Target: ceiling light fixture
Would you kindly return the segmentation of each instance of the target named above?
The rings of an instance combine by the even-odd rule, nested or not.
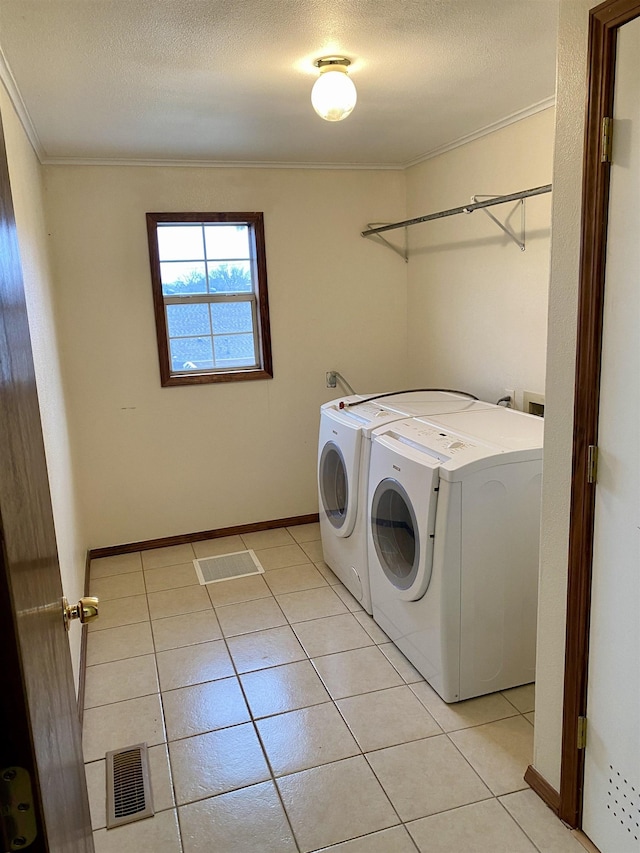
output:
[[[317,114],[327,121],[340,121],[349,116],[356,104],[357,96],[355,85],[348,75],[347,69],[351,62],[344,57],[332,56],[316,60],[314,64],[321,72],[313,87],[311,94],[311,100],[313,107]]]

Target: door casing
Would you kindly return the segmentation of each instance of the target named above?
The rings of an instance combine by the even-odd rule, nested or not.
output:
[[[602,119],[612,116],[617,29],[640,15],[640,2],[636,0],[610,0],[590,10],[589,34],[588,91],[582,195],[582,223],[574,411],[572,479],[569,541],[566,638],[559,817],[573,827],[581,826],[584,752],[578,745],[578,718],[586,715],[594,517],[595,513],[595,485],[588,482],[588,447],[597,444],[605,275],[605,265],[609,191],[609,163],[602,161]]]
[[[86,853],[94,850],[70,651],[63,619],[62,589],[48,476],[8,165],[0,122],[0,633],[0,766],[11,773],[14,766],[26,769],[31,777],[32,807],[21,812],[35,813],[39,833],[28,848],[19,823],[2,813],[0,835],[11,831],[12,838],[4,839],[3,850],[16,849]]]

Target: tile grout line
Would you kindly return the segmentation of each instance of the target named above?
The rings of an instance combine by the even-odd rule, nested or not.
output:
[[[309,660],[313,666],[329,695],[331,701],[350,732],[360,752],[359,754],[365,759],[367,766],[371,771],[376,781],[380,787],[390,805],[397,817],[399,822],[399,823],[394,826],[402,826],[407,833],[411,842],[418,851],[419,849],[416,842],[407,827],[407,824],[413,821],[404,821],[400,816],[384,786],[375,771],[375,769],[371,764],[368,758],[368,753],[375,752],[390,748],[394,746],[403,745],[406,743],[411,743],[420,740],[426,740],[430,737],[436,737],[447,734],[440,726],[433,717],[435,725],[439,728],[440,732],[425,738],[416,738],[410,741],[404,741],[400,744],[394,745],[390,747],[382,747],[378,750],[370,750],[367,752],[362,748],[357,738],[348,721],[337,704],[338,700],[334,699],[329,691],[329,687],[322,678],[321,674],[317,670],[312,659],[303,647],[303,649]],[[398,686],[410,687],[409,683],[405,682],[403,677],[399,671],[389,659],[385,657],[385,658],[398,674],[404,683]],[[486,788],[490,791],[490,790],[484,781],[475,770],[473,767],[471,768]],[[452,811],[455,809],[445,809],[441,812],[436,812],[433,814],[440,814],[445,813],[448,811]],[[340,654],[343,652],[334,652],[327,655],[317,656],[315,657],[326,657],[332,654]],[[332,764],[336,764],[342,761],[349,760],[346,758],[333,762],[327,762]],[[366,833],[363,835],[357,838],[364,838],[374,833]],[[374,647],[377,648],[382,644],[374,642]],[[354,696],[368,695],[367,693],[354,694]],[[483,800],[475,802],[481,802],[486,801],[492,797],[488,797]],[[424,708],[431,718],[429,710],[423,705]],[[384,689],[395,689],[395,687],[391,687],[389,688],[381,688]],[[340,697],[343,698],[354,698],[352,697]],[[372,693],[381,691],[371,691]],[[355,840],[353,839],[348,839],[348,841]],[[328,617],[319,617],[323,619]],[[315,768],[307,768],[311,770]],[[472,805],[472,803],[464,805]],[[416,697],[420,702],[419,697]],[[317,765],[320,766],[327,766],[325,765]],[[287,775],[294,775],[292,774],[284,774]],[[412,694],[415,695],[412,690]],[[432,815],[428,815],[429,818]],[[376,830],[377,832],[382,830]],[[493,792],[490,792],[493,795]],[[360,609],[364,612],[364,610]]]
[[[477,769],[472,765],[470,760],[464,754],[452,738],[448,735],[452,733],[444,732],[450,742],[489,792],[490,796],[475,802],[483,802],[492,799],[498,801],[498,796],[505,796],[510,793],[515,793],[519,790],[524,790],[519,788],[515,791],[508,791],[501,795],[495,794],[489,785],[485,780]],[[504,719],[513,719],[513,717],[503,718]],[[488,723],[484,723],[480,725],[488,725]],[[496,720],[495,722],[499,722],[502,720]]]
[[[264,630],[270,630],[268,629],[258,629],[258,631],[250,631],[235,635],[229,639],[221,629],[221,639],[224,641],[226,650],[230,660],[235,674],[234,677],[236,678],[246,704],[251,721],[271,776],[271,780],[275,786],[280,801],[294,838],[297,845],[297,840],[293,831],[287,811],[282,800],[277,782],[278,777],[275,774],[257,726],[256,720],[247,699],[237,667],[228,645],[227,640],[237,636],[246,636]],[[314,670],[327,691],[328,693],[328,690],[320,674],[314,666],[313,660],[300,640],[295,630],[295,625],[310,622],[317,621],[319,622],[328,618],[332,618],[329,616],[319,616],[297,622],[291,622],[284,612],[282,610],[274,592],[269,587],[270,594],[263,597],[266,598],[272,597],[275,600],[278,607],[286,621],[282,627],[288,627],[292,632],[300,645],[307,660],[311,663]],[[329,694],[329,699],[328,699],[337,711],[346,726],[348,731],[350,732],[359,751],[358,755],[363,756],[367,762],[367,766],[371,769],[374,777],[382,789],[387,799],[389,800],[391,807],[398,818],[400,826],[406,827],[406,823],[401,820],[389,798],[386,791],[382,785],[375,772],[367,760],[367,757],[362,748],[355,737],[353,732],[346,719],[342,714],[336,700]],[[153,648],[153,652],[155,660],[161,706],[163,717],[164,730],[166,739],[164,744],[170,757],[168,735],[166,727],[166,719],[164,713],[164,706],[162,700],[162,693],[170,691],[162,691],[160,683],[159,671],[157,657],[158,652],[156,647],[155,636],[153,632],[151,616],[148,599],[148,592],[145,592],[149,614],[147,622],[148,621],[150,625]],[[366,646],[363,648],[372,647],[379,648],[382,643],[377,641],[367,630],[360,620],[357,619],[356,612],[364,612],[360,607],[355,611],[351,610],[338,593],[336,593],[337,596],[347,608],[347,613],[353,616],[360,625],[368,634],[372,642],[370,646]],[[498,795],[494,795],[472,765],[460,751],[456,745],[449,736],[451,732],[441,732],[446,735],[449,741],[462,756],[465,761],[491,793],[491,797],[486,798],[484,802],[491,798],[498,799]],[[179,810],[173,777],[171,762],[169,756],[169,767],[171,775],[171,781],[174,800],[174,809],[175,809],[179,819]],[[387,661],[398,674],[404,684],[400,685],[411,688],[411,684],[419,683],[421,682],[407,682],[402,675],[400,671],[391,660],[385,657]],[[516,716],[521,716],[526,720],[525,712],[521,711],[506,697],[503,697],[514,707],[515,713],[503,719],[510,719]],[[305,706],[301,709],[291,709],[291,711],[286,712],[278,712],[259,719],[266,719],[271,717],[280,716],[287,713],[291,713],[297,710],[303,710],[308,707],[314,707],[313,705],[311,706]],[[282,664],[278,664],[274,667],[266,667],[256,670],[250,670],[247,672],[259,672],[265,670],[287,665],[286,662]],[[431,716],[429,710],[415,693],[412,690],[412,694],[419,700],[421,705],[425,708],[426,712]],[[488,724],[489,723],[479,723],[474,726],[467,726],[459,730],[451,730],[454,731],[460,731],[466,729]],[[324,588],[322,587],[311,587],[303,590],[296,590],[293,592],[305,592],[314,589]],[[329,656],[333,654],[338,654],[343,652],[331,652],[324,655],[316,655],[315,657],[319,658]],[[214,605],[209,596],[211,606],[217,619],[217,607]],[[304,769],[314,769],[315,766],[319,767],[339,762],[327,762],[323,765],[314,765],[314,767]],[[143,569],[143,580],[145,584],[145,591],[146,589],[146,576]],[[250,787],[249,785],[245,785],[240,788],[231,790],[242,790],[243,788]],[[506,808],[506,807],[501,804],[502,807],[510,816],[515,821]],[[409,834],[412,843],[415,847],[415,843],[412,836]],[[373,834],[371,833],[366,833],[362,836],[358,836],[358,838]],[[499,796],[505,796],[511,793],[518,793],[516,792],[507,792],[503,795]],[[341,614],[335,614],[335,616],[342,615],[348,615],[345,613]],[[186,647],[193,645],[198,645],[201,643],[191,644]],[[339,761],[346,761],[347,758],[344,759],[339,759]],[[282,568],[296,568],[294,567],[290,567],[286,566]],[[434,720],[439,729],[440,728],[439,724]],[[532,725],[531,721],[527,720],[528,724]],[[217,681],[221,679],[212,679],[212,681]],[[366,695],[366,693],[362,694],[353,694],[356,695]],[[284,776],[291,775],[293,774],[282,774]],[[140,655],[134,655],[133,657],[140,657]],[[418,738],[415,740],[421,740],[424,738]],[[157,567],[160,568],[171,568],[169,567]],[[323,579],[327,580],[324,575],[323,574]],[[315,704],[326,704],[324,702]],[[206,796],[201,799],[208,799]],[[326,584],[331,588],[331,584]],[[384,653],[380,648],[380,650],[383,655]],[[104,663],[113,662],[111,661],[107,661]],[[298,543],[296,542],[300,547],[303,547]],[[167,619],[172,617],[163,617]],[[384,642],[390,642],[388,639]],[[497,721],[488,721],[492,723]],[[222,727],[226,729],[231,727]],[[354,757],[356,756],[349,756],[348,758]],[[88,764],[93,762],[84,762]],[[452,811],[451,809],[443,811]],[[200,683],[208,683],[206,682],[197,682]],[[378,691],[369,691],[372,692],[380,692]],[[180,563],[176,563],[176,565],[180,565]],[[219,606],[223,607],[226,605],[221,605]],[[370,751],[374,752],[377,750],[372,750]],[[181,834],[181,828],[179,823],[179,825]],[[280,546],[272,546],[275,547],[282,547]],[[245,602],[237,602],[240,603],[247,603]],[[131,623],[134,624],[141,624],[139,623]],[[171,688],[174,689],[181,689],[179,688]],[[301,771],[293,771],[296,772],[303,772]],[[392,689],[391,687],[385,689]],[[476,802],[483,802],[482,800]],[[283,593],[285,596],[287,593]],[[154,694],[146,694],[150,695]],[[103,759],[95,759],[99,760]]]
[[[255,718],[245,692],[244,686],[241,679],[227,641],[229,639],[233,639],[233,636],[245,636],[252,633],[257,633],[260,631],[250,632],[245,632],[244,634],[234,635],[228,638],[221,629],[222,638],[225,643],[225,648],[226,648],[234,670],[236,678],[246,704],[251,721],[266,762],[268,768],[271,775],[271,780],[273,783],[286,818],[292,833],[295,842],[300,850],[299,844],[292,825],[278,785],[278,778],[275,774],[269,758],[257,725],[257,719],[268,719],[288,713],[292,713],[298,710],[303,710],[309,707],[316,707],[314,706],[303,706],[303,708],[297,709],[291,709],[290,711],[280,712],[262,717]],[[307,659],[311,664],[319,679],[327,691],[328,697],[327,702],[316,703],[316,705],[323,704],[332,704],[347,727],[347,729],[351,732],[347,722],[344,719],[334,699],[329,692],[322,678],[316,669],[311,658],[304,647],[300,644],[303,651]],[[403,823],[395,808],[391,802],[387,793],[372,768],[371,768],[373,775],[384,794],[398,820],[398,824],[394,825],[403,825]],[[293,632],[294,636],[297,636],[293,628],[293,624],[301,624],[299,623],[292,623],[281,609],[279,603],[276,598],[275,594],[271,591],[271,597],[273,598],[281,611],[283,616],[287,620],[285,625],[280,627],[287,627]],[[352,736],[361,756],[366,760],[366,756],[356,739],[352,732]],[[346,761],[347,758],[343,759],[340,759],[336,762],[327,762],[322,765],[316,765],[313,767],[303,769],[315,769],[315,766],[327,766],[327,764],[333,764],[338,763],[341,761]],[[288,664],[279,664],[273,667],[267,667],[263,669],[271,669],[286,665]],[[252,787],[249,784],[233,790],[241,790],[248,787]],[[212,605],[217,618],[217,608],[212,601]],[[211,798],[209,797],[204,797],[199,800],[189,802],[196,802]],[[282,774],[282,776],[294,775],[292,773]],[[177,796],[176,799],[176,809],[180,808],[177,803]],[[253,672],[259,672],[263,670],[253,670]],[[329,617],[317,617],[318,619],[327,618]],[[365,836],[358,836],[363,837],[372,833],[366,833]],[[223,607],[229,605],[219,605]],[[347,613],[352,613],[348,609]],[[378,647],[375,643],[373,647]],[[342,616],[347,614],[338,614]],[[306,621],[314,621],[312,620],[303,620]],[[389,661],[394,669],[393,664]],[[266,631],[270,629],[262,629]],[[227,729],[231,727],[223,727]],[[411,838],[412,844],[414,840]],[[370,766],[367,761],[367,766]],[[302,771],[294,771],[297,772],[304,772]],[[215,796],[222,796],[220,795],[212,795]],[[244,603],[243,601],[238,603]],[[180,689],[179,687],[174,689]],[[179,810],[178,815],[179,817]]]
[[[516,791],[511,792],[507,792],[503,795],[498,795],[493,792],[489,786],[485,781],[477,770],[476,770],[468,759],[461,751],[455,743],[449,736],[451,732],[444,731],[438,722],[433,718],[435,723],[440,729],[442,734],[446,736],[448,740],[456,749],[474,773],[485,787],[490,793],[492,796],[475,802],[485,802],[492,798],[499,802],[499,796],[505,796],[510,793],[516,793],[520,790],[525,790],[523,789],[519,789]],[[522,716],[526,721],[526,717],[524,717],[524,712],[519,711],[511,701],[510,703],[506,696],[503,696],[509,703],[515,709],[516,713],[501,719],[512,719],[517,716]],[[404,677],[403,677],[398,668],[394,665],[392,661],[387,658],[388,662],[391,664],[403,681],[405,686],[410,687],[410,683],[405,681]],[[369,761],[368,762],[367,753],[363,753],[363,754],[376,778],[384,791],[382,784],[378,778],[373,767]],[[486,725],[489,723],[481,723],[474,726],[465,727],[465,729],[455,730],[453,731],[461,731],[477,727],[481,725]],[[412,691],[412,693],[421,703],[427,712],[431,715],[428,708],[421,701],[419,697]],[[441,812],[435,812],[438,813],[443,813],[447,811],[453,811],[450,809],[446,809]],[[344,717],[346,725],[349,726],[348,721]],[[415,741],[419,740],[428,739],[426,738],[419,738]],[[403,826],[406,826],[406,822],[402,821]],[[380,750],[371,750],[368,752],[374,752]],[[489,721],[492,722],[498,722],[501,720]],[[430,737],[438,736],[437,734],[429,736]],[[382,747],[381,750],[385,749],[390,747]],[[378,647],[382,644],[376,644],[376,647]],[[414,683],[422,683],[419,681],[417,682],[411,682]],[[471,805],[474,803],[464,804],[467,805]],[[427,681],[423,677],[422,681]],[[503,695],[502,690],[499,694]],[[356,694],[359,695],[367,695],[365,694]],[[339,707],[337,711],[340,711]],[[408,741],[411,742],[416,742],[414,741]]]
[[[365,761],[366,765],[371,771],[373,776],[383,793],[398,820],[400,826],[405,826],[389,795],[378,777],[368,761],[366,755],[348,722],[337,705],[337,701],[332,695],[327,684],[320,673],[317,669],[312,658],[308,654],[303,646],[303,650],[317,675],[328,694],[331,702],[350,733],[357,747],[360,751],[360,755]],[[362,838],[373,833],[366,833]],[[344,761],[349,760],[345,758],[339,761]],[[333,764],[339,762],[328,762]],[[412,843],[413,838],[410,836]],[[353,839],[346,839],[349,841]],[[377,648],[377,645],[373,647]]]
[[[466,731],[505,720],[514,718],[518,716],[525,716],[521,712],[510,713],[506,716],[468,725],[459,728],[448,730],[443,729],[443,733],[447,735],[454,734],[458,732]],[[412,689],[412,692],[428,712],[433,716],[428,707],[418,695]],[[424,679],[419,682],[411,682],[406,685],[411,689],[413,684],[418,684],[425,683],[430,686],[428,681]],[[481,697],[472,697],[468,700],[461,701],[471,701],[475,698],[483,698]],[[442,727],[434,716],[436,723]],[[486,695],[496,695],[494,694],[483,694]],[[454,705],[459,703],[451,703]],[[435,690],[437,696],[440,698]]]
[[[216,607],[213,602],[207,588],[207,596],[215,616],[220,629],[221,638],[225,645],[226,650],[234,672],[234,677],[242,694],[253,729],[261,749],[275,789],[297,850],[300,853],[300,848],[292,826],[288,814],[281,797],[269,759],[259,734],[256,723],[234,660],[228,645],[227,638],[223,630],[219,620]],[[176,813],[180,836],[180,842],[182,847],[182,827],[180,810],[184,804],[179,804],[173,776],[173,768],[171,760],[171,755],[165,717],[164,721],[167,740],[167,748]],[[164,717],[164,704],[162,698],[162,689],[160,692],[160,699]],[[231,790],[241,790],[244,788],[251,787],[251,785],[245,785],[240,788]],[[205,734],[208,732],[204,732],[190,737],[195,737],[201,734]],[[270,596],[276,599],[270,589]],[[195,557],[195,550],[192,545],[192,549]],[[155,650],[155,637],[153,637],[154,647]],[[157,665],[157,652],[155,652],[156,656],[156,667]],[[247,723],[239,723],[236,725],[244,725]],[[175,739],[178,740],[185,740],[189,738]],[[203,800],[212,798],[210,797],[204,797]],[[197,802],[202,800],[195,800],[190,802]],[[212,731],[218,731],[222,729],[216,729]],[[283,612],[283,618],[286,618]],[[222,796],[222,794],[213,796]]]
[[[178,828],[180,849],[183,850],[182,829],[177,795],[175,787],[174,777],[169,744],[169,739],[163,697],[163,692],[161,685],[160,676],[157,657],[158,653],[155,637],[153,630],[149,597],[149,593],[147,589],[146,577],[142,554],[140,554],[141,569],[145,599],[147,607],[147,618],[138,622],[128,624],[143,624],[148,621],[150,630],[158,689],[156,693],[145,694],[145,696],[152,695],[158,695],[162,717],[164,736],[163,744],[166,750],[171,785],[174,803],[173,808],[165,810],[168,811],[175,811]],[[269,761],[258,733],[254,718],[245,694],[243,686],[238,674],[236,666],[226,641],[226,637],[221,629],[220,633],[222,638],[225,643],[225,647],[235,673],[238,685],[241,691],[251,719],[252,724],[265,758],[274,785],[283,808],[284,813],[291,830],[296,846],[299,846],[293,832],[293,828],[290,823],[288,814],[281,799],[279,790]],[[207,591],[207,596],[209,600],[210,606],[214,613],[219,624],[215,607]],[[277,606],[286,622],[287,626],[290,626],[289,620],[282,611],[278,602],[276,601]],[[139,574],[139,569],[134,572],[120,573],[120,576],[128,574]],[[195,551],[191,542],[189,543],[195,559],[196,558]],[[269,587],[270,596],[275,600],[275,596]],[[103,663],[114,663],[118,661],[106,661]],[[158,568],[170,568],[173,566],[163,566]],[[132,658],[142,657],[142,655],[136,655]],[[100,758],[95,760],[97,762],[105,759]],[[82,761],[85,765],[92,762]],[[128,700],[123,699],[118,701],[122,702]],[[131,698],[144,698],[142,697],[128,697]],[[173,565],[180,565],[183,563],[177,563]],[[130,658],[124,658],[121,660],[132,659]],[[104,703],[107,704],[119,704],[117,703]],[[111,577],[116,577],[119,575],[112,575]],[[126,627],[124,626],[112,626],[115,627]],[[132,596],[122,596],[123,598]],[[117,598],[110,600],[120,600]]]
[[[280,792],[272,766],[257,726],[255,718],[248,699],[234,659],[228,644],[226,636],[221,628],[221,632],[225,647],[235,673],[235,677],[247,708],[251,723],[270,774],[271,780],[287,822],[298,853],[301,853],[300,845],[294,831],[291,821]],[[212,604],[215,613],[216,608]],[[251,786],[242,786],[246,788]]]
[[[145,598],[147,605],[147,620],[144,620],[140,623],[130,623],[133,624],[144,624],[144,621],[149,622],[149,628],[152,640],[153,652],[145,655],[136,655],[129,658],[120,659],[120,660],[135,659],[139,657],[149,656],[153,655],[157,681],[158,685],[158,691],[155,693],[148,694],[138,697],[128,697],[131,698],[144,698],[150,695],[158,695],[159,700],[162,713],[163,713],[163,728],[165,728],[165,736],[166,734],[166,729],[164,723],[164,717],[160,688],[159,675],[157,665],[157,660],[155,652],[155,644],[151,624],[150,614],[148,604],[148,600],[146,590],[146,586],[143,569],[142,572],[143,585],[145,589]],[[87,762],[84,758],[84,753],[83,756],[83,761],[84,765],[97,763],[105,760],[106,756]],[[92,837],[97,832],[104,829],[106,832],[106,820],[104,827],[92,828]],[[182,844],[182,840],[179,829],[179,841],[181,853],[183,849]],[[128,701],[127,698],[115,703],[105,703],[108,704],[118,704],[121,702]],[[115,663],[121,661],[117,660],[115,661],[106,661],[103,663]],[[170,811],[174,809],[161,809],[158,813],[165,811]],[[168,757],[168,745],[165,739],[164,744],[167,748],[167,759]],[[95,708],[104,707],[106,705],[99,705]],[[90,585],[91,583],[91,565],[90,567]],[[171,776],[172,789],[173,787],[173,781]],[[113,626],[116,627],[128,627],[126,626]],[[156,744],[154,744],[150,749],[156,746]],[[133,573],[124,573],[122,574],[134,574]],[[138,575],[138,570],[134,573]],[[88,636],[88,645],[90,641]],[[106,631],[110,629],[102,629]],[[94,664],[96,666],[102,664]],[[177,810],[176,812],[176,820],[177,818]],[[157,745],[158,746],[162,745],[162,743]]]
[[[156,642],[152,623],[149,596],[147,589],[143,562],[143,580],[145,587],[145,592],[147,599],[147,608],[149,616],[149,620],[158,682],[159,700],[162,717],[162,721],[165,739],[166,755],[174,806],[176,822],[178,831],[178,839],[181,853],[184,851],[183,835],[178,804],[169,744],[169,740],[162,688],[158,663]],[[191,549],[195,556],[195,552],[191,544]]]
[[[501,807],[506,813],[514,822],[530,842],[537,852],[538,853],[544,853],[534,841],[524,827],[520,823],[514,815],[507,809],[505,805],[501,802],[500,797],[496,797],[497,801]],[[511,794],[518,793],[520,792],[510,792],[501,796],[508,796]]]

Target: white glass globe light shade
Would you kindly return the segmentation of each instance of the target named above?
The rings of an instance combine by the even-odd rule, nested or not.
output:
[[[348,75],[345,66],[330,65],[320,69],[320,75],[312,88],[311,97],[312,105],[317,114],[327,121],[340,121],[347,117],[355,107],[357,96],[355,85]]]

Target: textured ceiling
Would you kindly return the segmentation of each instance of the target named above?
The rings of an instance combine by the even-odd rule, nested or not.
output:
[[[59,159],[175,160],[378,165],[405,165],[439,148],[554,96],[557,0],[265,0],[0,0],[0,46],[37,138],[44,161]],[[350,118],[338,123],[323,122],[311,109],[309,94],[316,75],[313,59],[336,52],[353,60],[351,75],[358,89],[358,103]]]

